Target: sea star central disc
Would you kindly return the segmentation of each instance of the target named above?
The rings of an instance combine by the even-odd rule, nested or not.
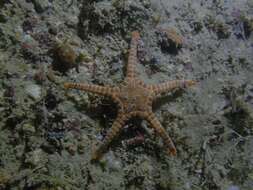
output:
[[[136,81],[132,81],[125,85],[120,88],[120,90],[119,97],[120,101],[123,105],[123,112],[131,114],[131,113],[138,112],[142,112],[148,110],[152,111],[151,110],[152,98],[152,93],[140,84],[135,82]]]

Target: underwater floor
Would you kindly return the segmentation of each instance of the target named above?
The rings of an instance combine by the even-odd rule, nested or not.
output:
[[[253,0],[169,0],[60,0],[0,0],[0,190],[152,190],[253,190]],[[106,138],[119,112],[117,105],[112,99],[92,93],[64,88],[64,82],[88,83],[95,85],[118,87],[125,78],[126,74],[132,31],[138,31],[141,37],[136,44],[136,76],[145,83],[153,85],[172,80],[193,80],[197,83],[189,88],[181,88],[165,93],[152,104],[153,112],[165,130],[160,135],[168,133],[176,148],[177,156],[168,156],[164,142],[157,131],[143,118],[133,118],[125,122],[100,159],[94,162],[91,161],[93,152]],[[141,98],[134,106],[145,107],[145,101]],[[129,88],[123,92],[130,96],[136,91]],[[137,89],[138,93],[145,94],[141,89]]]

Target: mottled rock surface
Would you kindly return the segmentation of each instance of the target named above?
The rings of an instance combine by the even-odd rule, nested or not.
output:
[[[96,189],[115,190],[123,189],[170,190],[250,190],[253,185],[253,31],[253,0],[228,1],[180,0],[144,0],[140,1],[128,0],[64,0],[60,1],[44,0],[9,0],[0,2],[0,189],[18,190],[23,189],[33,189],[37,190],[54,189],[72,190],[83,189],[92,190]],[[123,79],[131,33],[138,29],[142,38],[141,47],[137,50],[140,61],[138,68],[140,78],[147,83],[156,83],[169,80],[186,78],[199,81],[197,86],[182,93],[178,91],[154,103],[154,111],[176,145],[179,154],[175,157],[167,157],[160,140],[148,126],[146,122],[142,122],[137,119],[127,123],[121,135],[98,163],[90,163],[91,152],[95,145],[103,139],[116,115],[116,107],[110,100],[77,91],[65,91],[62,84],[66,81],[86,82],[115,85]],[[174,28],[177,34],[177,41],[170,41],[156,32],[161,28],[164,30]],[[144,136],[144,142],[129,146],[125,143],[139,135]],[[160,43],[166,39],[165,48]],[[174,52],[169,48],[174,43]]]

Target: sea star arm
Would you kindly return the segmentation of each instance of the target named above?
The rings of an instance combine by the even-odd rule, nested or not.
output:
[[[170,155],[174,155],[174,157],[177,153],[176,149],[173,142],[169,136],[166,131],[161,125],[159,121],[154,114],[154,113],[150,112],[146,118],[147,122],[148,121],[150,125],[150,127],[154,128],[154,129],[163,140],[164,142],[165,147],[166,145],[166,152]]]
[[[135,32],[132,32],[132,38],[131,40],[129,53],[127,66],[126,75],[126,79],[133,78],[137,77],[136,76],[136,70],[135,72],[136,65],[138,61],[137,56],[137,50],[138,42],[140,38],[140,36],[138,32],[137,31],[133,31]]]
[[[162,93],[171,91],[177,88],[183,88],[195,85],[196,83],[196,81],[192,80],[172,80],[174,81],[170,81],[155,85],[150,85],[150,87],[153,91],[155,95],[158,95]]]
[[[92,156],[92,160],[96,160],[100,159],[103,154],[106,150],[114,138],[119,135],[119,134],[125,123],[127,119],[127,117],[123,115],[120,114],[114,122],[111,128],[107,134],[104,140],[100,146],[93,152]]]
[[[118,89],[116,88],[102,86],[90,84],[76,83],[64,83],[64,87],[67,89],[76,89],[88,92],[97,94],[107,96],[112,96],[110,97],[114,96],[115,93],[117,93]]]

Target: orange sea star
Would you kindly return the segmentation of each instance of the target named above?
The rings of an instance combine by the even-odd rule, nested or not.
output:
[[[167,153],[172,155],[176,155],[176,149],[171,139],[164,128],[163,128],[153,112],[152,111],[152,101],[156,98],[162,93],[166,92],[171,91],[177,88],[182,88],[194,85],[196,82],[192,80],[175,80],[166,82],[156,85],[150,85],[144,84],[144,82],[137,78],[137,74],[135,70],[136,66],[138,62],[137,53],[137,48],[140,37],[139,33],[135,30],[132,34],[132,38],[130,46],[127,68],[126,72],[126,76],[123,82],[117,87],[112,87],[81,83],[65,83],[64,86],[67,89],[71,88],[110,97],[117,103],[118,107],[118,115],[114,122],[112,126],[101,145],[93,152],[92,157],[93,160],[96,160],[100,158],[106,150],[114,138],[119,135],[120,132],[124,126],[125,122],[132,117],[139,117],[147,120],[149,124],[163,140],[166,148]]]

